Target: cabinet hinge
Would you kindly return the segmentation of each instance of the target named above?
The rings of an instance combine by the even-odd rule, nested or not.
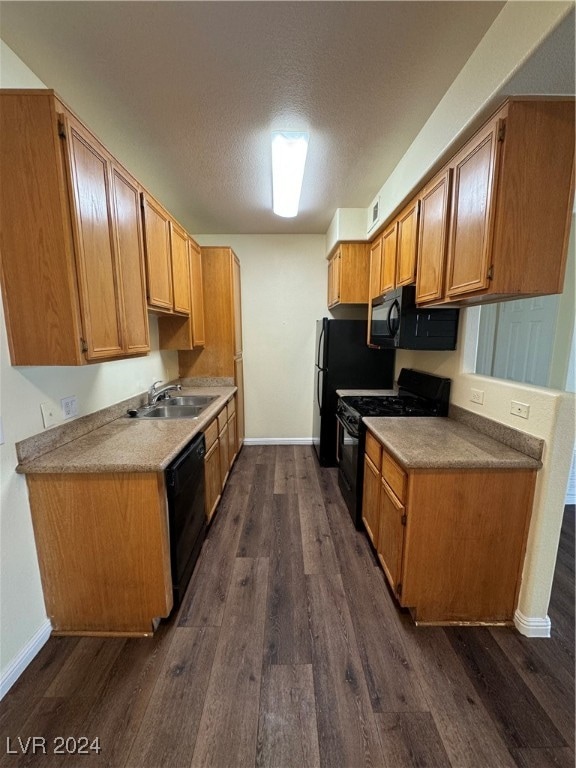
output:
[[[506,130],[506,126],[507,125],[503,124],[499,127],[497,138],[498,142],[503,142],[505,138]]]
[[[402,592],[402,583],[398,583],[397,587],[396,588],[396,592],[398,596],[401,596]]]
[[[86,353],[88,350],[88,346],[86,340],[81,337],[80,336],[81,351],[82,353]]]
[[[489,280],[493,280],[494,267],[491,265],[488,270],[487,273],[487,279]]]
[[[57,126],[58,124],[58,133],[59,137],[64,138],[66,138],[66,133],[64,123],[62,119],[58,119]]]
[[[407,522],[407,515],[405,514],[404,513],[401,517],[401,524],[404,526],[406,526]]]

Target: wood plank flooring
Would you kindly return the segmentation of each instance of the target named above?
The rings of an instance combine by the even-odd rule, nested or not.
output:
[[[0,705],[0,766],[107,766],[111,768],[303,768],[307,767],[370,768],[574,768],[574,507],[566,509],[550,609],[553,628],[551,639],[528,639],[507,628],[420,628],[395,603],[365,535],[355,530],[338,491],[336,470],[319,468],[311,446],[245,446],[236,462],[181,607],[150,639],[51,638]],[[53,741],[57,736],[99,738],[102,752],[88,755],[54,754]],[[28,736],[46,737],[46,753],[22,750]]]

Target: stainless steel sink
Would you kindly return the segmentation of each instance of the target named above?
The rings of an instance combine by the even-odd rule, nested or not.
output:
[[[218,396],[198,395],[187,395],[185,396],[174,396],[162,401],[160,405],[173,407],[178,406],[198,406],[205,407],[217,399]]]
[[[163,399],[151,406],[143,406],[137,410],[133,409],[128,411],[128,415],[134,418],[143,419],[175,419],[180,418],[195,419],[219,396],[197,395],[191,395],[189,396],[180,396]]]
[[[167,405],[163,404],[143,409],[137,413],[137,418],[197,418],[202,412],[206,406],[180,405]]]

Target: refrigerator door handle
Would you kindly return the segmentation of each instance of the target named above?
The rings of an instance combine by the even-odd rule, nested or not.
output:
[[[320,397],[320,378],[322,374],[323,376],[323,369],[319,368],[317,377],[316,382],[317,386],[316,391],[317,402],[320,413],[321,415],[322,411],[322,405]]]
[[[316,364],[318,368],[322,368],[320,361],[320,351],[322,348],[322,344],[323,338],[325,331],[325,327],[324,323],[323,323],[321,332],[318,341],[317,358],[317,362]]]

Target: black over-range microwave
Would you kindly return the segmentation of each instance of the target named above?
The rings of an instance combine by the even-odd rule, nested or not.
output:
[[[456,348],[458,326],[459,310],[451,308],[420,308],[415,305],[415,286],[405,286],[389,292],[372,301],[370,324],[370,346],[385,349],[452,350]]]

